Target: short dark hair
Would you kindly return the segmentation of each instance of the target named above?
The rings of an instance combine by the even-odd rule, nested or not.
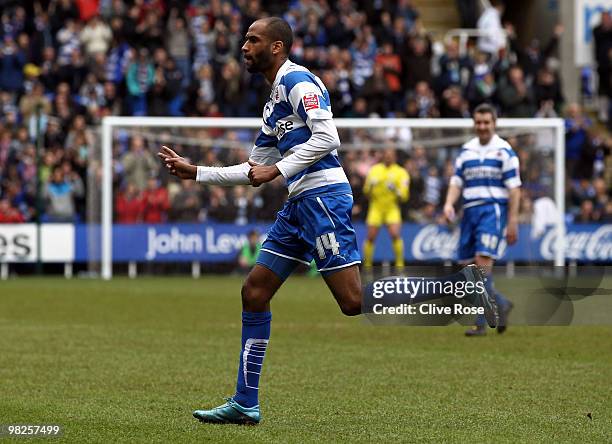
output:
[[[473,114],[491,114],[492,117],[494,121],[497,120],[497,113],[495,109],[491,104],[487,103],[481,103],[481,104],[477,106],[474,110]]]
[[[273,41],[282,41],[285,51],[287,55],[289,54],[293,43],[293,33],[289,23],[285,20],[279,17],[270,17],[266,19],[266,28],[265,32],[268,37]]]

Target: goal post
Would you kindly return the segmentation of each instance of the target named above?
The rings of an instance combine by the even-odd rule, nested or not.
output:
[[[256,132],[261,126],[261,118],[196,118],[174,117],[130,117],[110,116],[103,119],[101,129],[101,191],[102,197],[101,220],[101,275],[104,280],[112,278],[113,253],[112,249],[113,229],[113,131],[117,128],[144,129],[160,127],[176,129],[185,128],[221,129],[250,129]],[[556,234],[556,244],[554,250],[554,265],[559,266],[565,265],[565,135],[564,119],[556,118],[498,118],[497,123],[497,131],[531,131],[546,130],[551,132],[553,137],[551,149],[554,159],[554,178],[553,199],[557,207]],[[363,130],[378,131],[406,129],[410,131],[451,129],[469,131],[473,125],[472,119],[443,119],[347,118],[334,119],[338,130],[357,131]],[[456,144],[457,148],[468,139],[469,134],[461,134],[462,141]]]

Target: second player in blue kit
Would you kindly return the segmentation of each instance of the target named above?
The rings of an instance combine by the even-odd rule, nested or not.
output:
[[[458,259],[462,262],[472,262],[488,271],[487,290],[490,294],[494,294],[500,311],[500,324],[496,327],[501,334],[506,330],[509,313],[513,304],[494,289],[492,267],[495,261],[502,255],[506,245],[515,243],[518,235],[518,212],[521,182],[518,157],[508,142],[495,134],[496,114],[495,109],[486,103],[477,107],[474,112],[474,125],[477,136],[464,144],[455,162],[455,173],[451,178],[444,208],[445,217],[452,222],[455,218],[454,204],[462,197],[463,213],[458,251]],[[474,327],[465,333],[469,336],[477,336],[486,334],[484,316],[479,316]]]

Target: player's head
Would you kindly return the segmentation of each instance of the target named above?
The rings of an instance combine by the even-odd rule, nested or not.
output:
[[[491,6],[497,9],[501,12],[502,12],[502,14],[505,9],[505,5],[503,0],[491,0],[490,5],[491,3]]]
[[[257,244],[259,241],[259,232],[256,230],[250,230],[248,234],[248,238],[249,244],[253,245],[253,246]]]
[[[271,68],[277,61],[286,59],[291,49],[293,41],[293,34],[290,26],[284,19],[277,17],[269,17],[255,21],[249,28],[245,37],[245,41],[242,50],[247,70],[252,73],[265,71]]]
[[[382,159],[384,164],[388,166],[393,164],[396,163],[397,158],[396,157],[396,152],[395,148],[387,148],[383,151],[383,155]]]
[[[496,110],[492,105],[485,103],[476,106],[473,114],[474,126],[475,131],[482,145],[487,144],[491,139],[495,133],[495,128],[497,116]]]

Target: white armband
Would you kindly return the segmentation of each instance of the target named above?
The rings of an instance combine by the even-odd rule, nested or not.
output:
[[[250,183],[248,176],[251,166],[248,162],[244,162],[244,163],[236,165],[224,167],[217,167],[197,166],[196,182],[212,185],[230,186],[233,185],[249,185]]]

